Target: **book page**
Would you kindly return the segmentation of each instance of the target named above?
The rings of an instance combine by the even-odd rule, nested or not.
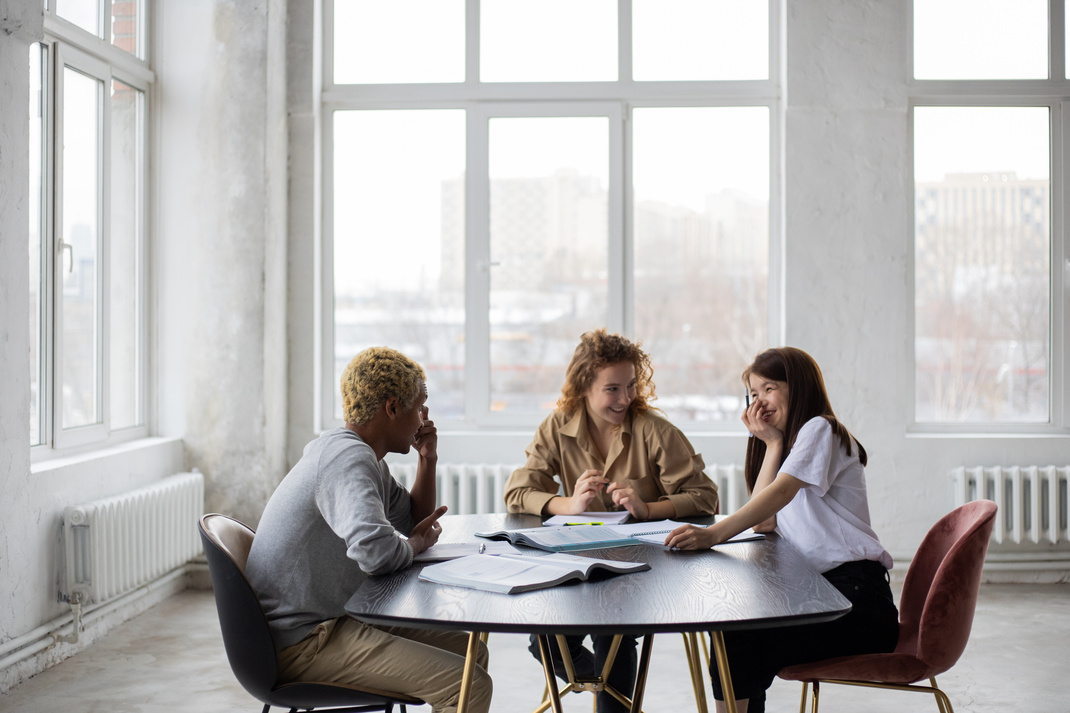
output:
[[[544,583],[556,580],[565,570],[559,567],[548,567],[539,563],[542,558],[519,555],[488,556],[484,555],[470,555],[427,567],[421,573],[421,578],[444,583],[470,584],[477,587],[481,584],[496,585],[495,589],[507,590],[513,587]]]
[[[587,526],[539,528],[519,531],[524,533],[527,538],[543,546],[558,548],[575,548],[586,544],[595,545],[602,545],[623,540],[622,536],[615,531],[615,527],[619,526],[592,525]],[[620,544],[630,544],[625,542]]]
[[[637,562],[629,562],[586,557],[564,553],[555,553],[548,555],[528,559],[537,559],[540,564],[548,566],[559,567],[566,571],[578,571],[587,576],[592,568],[599,565],[616,570],[639,570],[648,568],[647,563]],[[504,555],[502,559],[524,558],[526,555]]]

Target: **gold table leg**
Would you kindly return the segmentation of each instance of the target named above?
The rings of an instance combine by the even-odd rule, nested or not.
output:
[[[470,690],[472,682],[473,674],[476,663],[478,648],[478,642],[481,640],[479,632],[470,632],[458,701],[457,713],[467,713],[467,708],[470,696]]]
[[[738,713],[735,701],[735,696],[730,674],[723,635],[722,631],[712,631],[711,636],[713,643],[714,655],[716,660],[724,697],[724,702],[727,713]]]
[[[544,674],[546,679],[547,689],[549,700],[537,709],[536,713],[540,713],[546,710],[547,705],[553,709],[554,713],[563,713],[560,696],[556,685],[556,681],[552,657],[550,653],[548,636],[543,634],[538,634],[537,638],[539,645],[539,649],[543,664]],[[571,691],[571,683],[566,688]]]
[[[684,641],[685,652],[687,657],[698,713],[708,713],[707,701],[705,693],[704,674],[701,667],[699,656],[698,634],[694,632],[682,633]]]
[[[635,685],[631,700],[630,713],[642,713],[641,706],[643,697],[645,693],[645,688],[654,633],[644,634],[641,651],[637,667]]]
[[[565,636],[556,634],[555,638],[560,650],[568,681],[559,691],[556,687],[555,674],[549,652],[549,636],[537,635],[547,683],[544,693],[545,699],[532,713],[542,713],[551,708],[556,712],[560,710],[560,698],[568,693],[587,691],[597,695],[600,691],[612,696],[623,704],[632,708],[634,699],[627,697],[607,682],[608,676],[618,652],[622,635],[616,635],[609,651],[601,674],[594,678],[582,678],[577,676]],[[640,660],[641,679],[637,671],[637,687],[640,681],[645,682],[647,664]],[[649,658],[649,643],[645,643],[645,655]],[[632,709],[642,713],[639,707]],[[639,693],[641,703],[642,688]],[[650,637],[645,637],[644,642],[648,641]]]

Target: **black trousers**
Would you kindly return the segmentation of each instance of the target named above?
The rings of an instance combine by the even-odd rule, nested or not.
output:
[[[898,614],[890,588],[888,571],[878,562],[866,560],[846,563],[823,574],[852,604],[852,610],[847,615],[826,623],[765,629],[724,632],[725,646],[736,700],[750,699],[748,713],[765,713],[765,693],[779,670],[789,665],[812,662],[840,656],[891,652],[896,647],[898,636]],[[715,661],[711,660],[710,673],[715,699],[724,700],[724,694]]]
[[[580,635],[570,635],[565,637],[577,677],[592,677],[600,675],[612,644],[613,635],[591,635],[594,653],[583,645],[585,637]],[[623,635],[607,682],[623,694],[630,697],[634,688],[637,664],[636,637],[631,635]],[[626,713],[629,709],[608,693],[601,692],[596,695],[597,713]],[[550,636],[550,649],[556,673],[561,680],[567,682],[567,675],[556,638]],[[535,658],[541,661],[537,638],[532,634],[528,648]]]

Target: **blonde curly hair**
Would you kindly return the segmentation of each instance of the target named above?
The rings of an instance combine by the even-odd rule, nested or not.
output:
[[[341,378],[341,387],[345,421],[354,425],[361,425],[371,420],[381,405],[390,397],[397,397],[403,409],[412,408],[422,391],[421,384],[426,381],[425,373],[421,366],[403,354],[387,347],[371,347],[360,352],[350,361]]]
[[[631,363],[635,366],[636,386],[636,396],[629,406],[629,411],[632,415],[645,412],[655,408],[648,403],[656,399],[656,392],[652,376],[653,371],[649,356],[641,349],[641,344],[632,342],[620,335],[608,333],[606,329],[602,328],[584,333],[567,368],[565,383],[555,408],[570,416],[582,407],[587,393],[599,371],[607,366],[623,362]]]

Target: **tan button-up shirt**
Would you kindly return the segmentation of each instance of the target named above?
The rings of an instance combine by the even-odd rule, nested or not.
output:
[[[546,503],[558,494],[559,486],[555,476],[560,478],[564,496],[570,497],[580,476],[588,469],[601,470],[608,481],[626,483],[646,502],[669,500],[674,505],[677,517],[715,514],[718,509],[717,487],[704,472],[704,462],[681,431],[654,411],[630,416],[616,433],[604,461],[587,431],[585,410],[581,408],[569,417],[556,410],[543,421],[527,449],[527,460],[524,466],[514,471],[506,485],[504,496],[509,512],[542,515]],[[612,511],[621,509],[603,489],[589,502],[588,511]]]

